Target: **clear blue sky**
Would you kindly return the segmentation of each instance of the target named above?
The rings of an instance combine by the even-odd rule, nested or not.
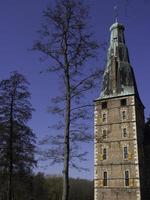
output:
[[[35,52],[28,51],[32,46],[34,40],[38,38],[36,31],[39,29],[42,22],[42,11],[48,4],[49,0],[0,0],[0,79],[7,78],[10,72],[14,70],[17,70],[25,75],[31,84],[30,89],[32,96],[32,102],[33,106],[36,110],[33,115],[33,118],[30,123],[37,136],[40,138],[44,135],[49,133],[48,126],[52,124],[53,119],[51,115],[47,113],[47,109],[50,104],[51,97],[55,96],[58,87],[55,78],[49,74],[42,74],[38,73],[43,69],[46,68],[46,64],[38,62],[39,54]],[[150,113],[150,96],[149,92],[150,80],[150,15],[150,3],[145,0],[86,0],[85,2],[89,3],[91,11],[91,23],[96,37],[98,41],[103,42],[109,41],[109,27],[114,21],[114,13],[113,8],[117,3],[119,10],[119,21],[125,25],[125,33],[126,41],[129,51],[130,58],[132,66],[133,66],[136,78],[139,92],[142,100],[146,108],[144,113],[147,117]],[[93,179],[93,148],[91,144],[89,147],[90,152],[88,161],[85,165],[90,167],[90,172],[85,172],[79,173],[71,169],[71,175],[74,176]],[[104,60],[106,57],[106,52],[101,51],[100,49],[97,61],[92,64],[100,67],[104,65]],[[61,169],[57,167],[50,167],[45,171],[48,173],[61,173]],[[100,90],[96,92],[98,97]],[[93,99],[97,98],[93,95]],[[127,5],[126,2],[130,2]],[[43,170],[42,168],[37,170]]]

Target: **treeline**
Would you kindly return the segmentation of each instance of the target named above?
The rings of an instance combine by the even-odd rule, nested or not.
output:
[[[61,200],[62,196],[62,177],[60,176],[46,176],[42,173],[39,173],[35,175],[21,176],[16,176],[15,181],[20,183],[16,185],[15,189],[15,193],[14,200]],[[93,181],[86,180],[82,179],[75,179],[71,178],[70,181],[70,193],[69,200],[93,200],[94,197],[93,192]],[[4,180],[1,176],[0,179],[0,199],[3,200],[7,199],[7,194],[3,192],[3,185],[5,182],[5,178]]]
[[[62,177],[60,176],[44,176],[44,174],[40,173],[37,174],[37,175],[33,177],[33,199],[40,200],[61,200],[62,198]],[[93,188],[93,181],[86,180],[82,179],[76,179],[70,178],[70,191],[69,200],[93,200],[94,196]]]

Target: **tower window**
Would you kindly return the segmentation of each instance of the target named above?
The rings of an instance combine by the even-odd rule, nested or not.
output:
[[[107,158],[107,149],[105,148],[103,148],[103,160],[106,160]]]
[[[125,120],[126,118],[126,111],[122,111],[122,119]]]
[[[102,117],[102,121],[105,122],[107,121],[107,117],[106,113],[103,113]]]
[[[128,146],[124,147],[123,151],[124,159],[127,159],[128,157],[128,147],[126,147]]]
[[[117,42],[117,38],[118,39],[116,36],[114,39],[113,37],[114,42]]]
[[[129,171],[125,171],[125,186],[129,186]]]
[[[127,104],[127,99],[121,99],[120,104],[121,102],[121,106],[126,106]]]
[[[104,171],[103,176],[103,186],[107,186],[108,185],[107,181],[108,183],[108,176],[106,171]]]
[[[123,128],[122,130],[123,132],[123,137],[127,137],[127,128]]]
[[[107,130],[105,129],[102,130],[102,135],[103,139],[107,139]]]
[[[102,109],[106,109],[107,107],[107,102],[102,102],[101,107],[102,105]]]

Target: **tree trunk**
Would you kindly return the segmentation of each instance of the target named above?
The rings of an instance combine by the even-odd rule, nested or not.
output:
[[[9,186],[8,196],[9,200],[13,200],[13,186],[12,182],[13,176],[13,146],[12,148],[13,140],[13,97],[12,99],[11,105],[10,116],[10,134],[9,149],[9,181],[8,188]]]
[[[67,69],[67,71],[65,75],[66,75],[66,114],[65,125],[64,142],[64,163],[63,180],[63,189],[62,200],[68,200],[69,198],[69,162],[70,146],[69,134],[70,130],[70,108],[71,104],[70,93],[70,84],[69,69]]]

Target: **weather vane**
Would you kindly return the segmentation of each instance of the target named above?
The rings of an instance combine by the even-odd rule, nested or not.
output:
[[[119,17],[118,6],[116,4],[114,7],[114,10],[116,22],[118,22],[118,15]]]

